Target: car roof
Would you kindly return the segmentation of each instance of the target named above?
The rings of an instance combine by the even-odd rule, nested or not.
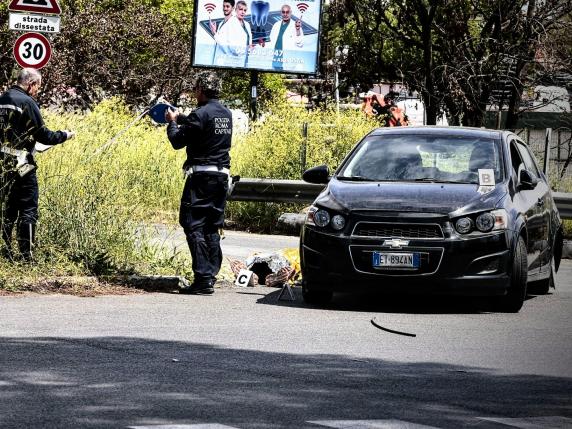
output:
[[[508,134],[508,131],[479,128],[464,127],[448,126],[407,126],[405,127],[390,127],[378,128],[374,130],[369,134],[370,136],[393,135],[437,135],[476,137],[496,139],[500,139],[503,134]]]

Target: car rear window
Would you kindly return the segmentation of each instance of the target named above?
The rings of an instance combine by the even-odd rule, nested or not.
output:
[[[497,184],[503,177],[502,164],[500,154],[500,141],[492,139],[470,137],[422,135],[402,135],[398,136],[370,136],[363,140],[342,166],[338,174],[338,178],[383,181],[435,181],[479,184],[478,173],[479,169],[493,169]]]

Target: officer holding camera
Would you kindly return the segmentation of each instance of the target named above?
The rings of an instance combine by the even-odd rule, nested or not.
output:
[[[191,254],[194,282],[188,287],[181,289],[180,293],[189,294],[211,295],[214,291],[214,283],[222,263],[219,229],[223,226],[225,208],[229,183],[230,152],[232,135],[232,113],[217,100],[223,84],[217,75],[211,72],[203,72],[195,81],[195,95],[199,106],[187,117],[175,110],[166,110],[165,118],[169,123],[167,130],[168,138],[175,150],[186,148],[187,158],[183,166],[186,178],[181,201],[179,221],[184,230]]]

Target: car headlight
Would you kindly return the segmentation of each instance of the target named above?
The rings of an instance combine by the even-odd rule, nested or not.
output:
[[[344,216],[339,214],[334,213],[330,214],[328,210],[319,208],[315,206],[311,206],[307,213],[306,220],[306,224],[317,226],[323,228],[329,225],[332,229],[336,231],[340,231],[344,228],[346,224],[346,220]]]
[[[506,210],[502,209],[500,209],[487,212],[479,213],[462,217],[455,221],[455,230],[461,234],[469,234],[475,227],[478,232],[485,233],[507,229],[508,221],[508,216]]]
[[[345,226],[346,221],[344,217],[338,214],[332,217],[331,221],[331,225],[333,229],[338,231],[343,229]]]
[[[468,217],[464,217],[459,219],[455,222],[455,227],[458,232],[462,234],[466,234],[470,232],[472,228],[473,224],[472,220]]]
[[[330,215],[327,211],[322,209],[319,209],[315,212],[314,217],[314,221],[316,225],[320,227],[324,227],[328,225],[330,222]]]
[[[482,232],[488,232],[492,230],[495,224],[495,218],[492,214],[487,212],[488,213],[483,213],[478,216],[475,223],[478,230]]]

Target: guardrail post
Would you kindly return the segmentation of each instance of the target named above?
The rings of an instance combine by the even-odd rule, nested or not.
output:
[[[302,175],[306,169],[306,156],[307,152],[308,130],[308,124],[309,123],[305,122],[302,125],[302,134],[303,140],[300,149],[300,170],[301,168],[300,174]]]
[[[545,143],[544,156],[543,170],[545,175],[548,181],[549,167],[550,159],[552,130],[551,128],[547,128],[546,131]]]

